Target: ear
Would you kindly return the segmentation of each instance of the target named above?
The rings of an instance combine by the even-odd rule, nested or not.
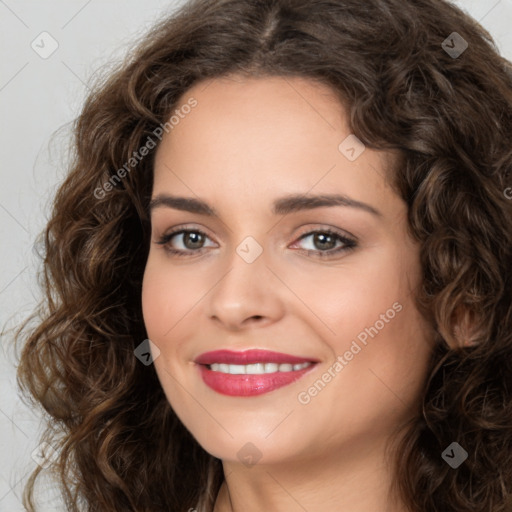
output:
[[[475,346],[478,342],[479,337],[478,324],[476,316],[471,309],[470,311],[467,307],[459,306],[455,311],[453,315],[454,319],[453,324],[453,332],[456,343],[456,347],[450,347],[453,348],[461,348]]]

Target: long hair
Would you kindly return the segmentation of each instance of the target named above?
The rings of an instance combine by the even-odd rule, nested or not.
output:
[[[394,189],[408,205],[408,229],[421,248],[422,285],[416,298],[418,308],[436,329],[435,347],[422,400],[396,453],[395,486],[411,512],[503,512],[512,510],[512,78],[508,61],[501,57],[490,35],[461,9],[441,0],[192,0],[156,25],[121,64],[94,87],[74,125],[74,150],[68,175],[56,193],[52,214],[42,237],[44,251],[41,277],[46,297],[36,312],[37,324],[26,322],[16,336],[23,344],[17,381],[32,403],[42,407],[48,424],[43,437],[58,453],[53,468],[69,511],[120,512],[187,511],[194,507],[211,512],[223,478],[221,461],[208,454],[182,425],[166,399],[152,365],[142,365],[133,352],[147,337],[141,311],[141,283],[149,245],[150,224],[147,210],[152,188],[154,148],[143,159],[137,156],[150,137],[158,147],[160,133],[193,83],[237,72],[250,76],[305,77],[328,85],[347,108],[351,130],[369,148],[394,151],[401,156],[391,175]],[[455,441],[469,454],[459,469],[450,468],[441,453]],[[26,486],[23,503],[33,511],[35,482],[41,470],[37,467]]]

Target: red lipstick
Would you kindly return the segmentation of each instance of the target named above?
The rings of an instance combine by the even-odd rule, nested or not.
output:
[[[202,353],[195,361],[198,365],[203,380],[210,388],[219,393],[230,396],[253,396],[269,392],[287,385],[299,379],[313,368],[318,361],[314,359],[299,357],[287,354],[264,350],[253,349],[244,351],[221,350]]]

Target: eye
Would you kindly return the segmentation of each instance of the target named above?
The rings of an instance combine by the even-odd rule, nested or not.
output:
[[[189,256],[194,253],[199,254],[203,252],[205,240],[210,238],[202,231],[197,229],[177,229],[162,236],[156,243],[164,246],[166,251],[177,256]],[[178,248],[172,246],[178,244]]]
[[[294,245],[309,239],[308,243],[303,244],[302,250],[306,252],[308,256],[324,258],[332,257],[340,253],[352,250],[357,246],[357,242],[353,239],[330,229],[319,230],[311,231],[302,235]],[[202,254],[206,248],[205,242],[211,239],[204,232],[198,229],[190,229],[176,228],[175,230],[162,236],[156,243],[164,246],[165,250],[171,254],[177,256],[190,256]]]
[[[301,236],[298,241],[294,243],[294,245],[301,241],[309,240],[304,249],[308,255],[314,255],[314,257],[326,258],[331,257],[340,253],[352,250],[357,246],[357,241],[330,229],[323,229],[309,232]]]

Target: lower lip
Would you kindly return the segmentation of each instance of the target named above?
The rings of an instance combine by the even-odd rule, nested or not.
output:
[[[206,385],[215,391],[221,394],[231,396],[254,396],[266,393],[290,384],[298,380],[307,373],[311,371],[315,364],[301,370],[286,372],[277,372],[265,374],[236,374],[234,375],[211,370],[205,365],[199,365],[202,378]]]

